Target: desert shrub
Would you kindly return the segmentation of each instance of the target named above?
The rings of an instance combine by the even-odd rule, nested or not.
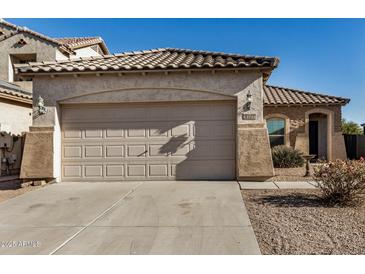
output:
[[[304,160],[300,152],[297,150],[287,146],[282,145],[280,146],[275,146],[272,150],[272,155],[274,167],[279,168],[290,168],[299,167],[303,166],[304,162]]]
[[[365,159],[359,160],[350,160],[344,161],[338,160],[322,164],[314,168],[314,178],[317,182],[323,198],[326,200],[336,204],[343,205],[355,204],[359,202],[365,192]]]

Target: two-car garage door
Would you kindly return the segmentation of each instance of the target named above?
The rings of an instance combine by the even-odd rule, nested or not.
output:
[[[235,108],[233,102],[211,102],[207,103],[134,104],[84,105],[63,105],[62,110],[62,181],[106,181],[137,180],[196,180],[203,179],[222,180],[235,178]]]

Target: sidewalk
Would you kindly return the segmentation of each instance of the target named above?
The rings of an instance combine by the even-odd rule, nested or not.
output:
[[[284,181],[276,182],[270,181],[262,182],[258,182],[240,181],[239,184],[241,189],[315,189],[316,183],[317,182],[311,181],[290,181],[286,182]]]

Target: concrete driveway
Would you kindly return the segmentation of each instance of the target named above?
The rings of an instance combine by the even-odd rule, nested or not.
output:
[[[187,182],[72,183],[62,183],[50,185],[46,187],[0,203],[0,254],[261,254],[236,182],[211,182],[191,181]]]

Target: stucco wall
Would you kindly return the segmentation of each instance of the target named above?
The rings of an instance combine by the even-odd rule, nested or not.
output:
[[[37,61],[50,61],[55,60],[56,56],[56,52],[57,46],[49,42],[47,42],[27,33],[21,33],[10,37],[0,42],[0,79],[7,81],[9,80],[9,54],[37,54]],[[17,44],[20,39],[24,39],[28,44],[22,46]]]
[[[261,73],[257,72],[249,72],[239,71],[236,73],[232,71],[223,71],[214,73],[206,72],[191,72],[190,74],[186,72],[169,72],[168,74],[156,72],[147,73],[145,76],[140,73],[126,73],[119,76],[118,74],[106,74],[99,76],[93,74],[79,75],[77,78],[72,75],[58,75],[54,78],[47,76],[36,76],[34,79],[34,85],[36,92],[40,95],[47,95],[47,103],[54,106],[59,100],[102,91],[120,91],[133,88],[156,88],[154,89],[163,88],[188,89],[193,91],[197,90],[211,92],[229,96],[234,96],[250,87],[255,99],[259,100],[262,96],[260,88],[262,86],[261,79]],[[135,96],[135,100],[139,102],[139,96]]]
[[[44,98],[45,104],[51,108],[57,108],[61,102],[71,103],[88,102],[104,102],[108,103],[113,102],[179,101],[210,100],[224,99],[231,100],[237,100],[238,108],[237,119],[239,123],[255,123],[263,121],[262,108],[262,84],[261,73],[257,72],[236,72],[228,71],[226,72],[217,72],[213,74],[209,72],[193,72],[189,74],[185,72],[179,72],[166,74],[162,73],[150,73],[146,75],[136,74],[124,74],[121,76],[107,74],[99,76],[89,75],[74,77],[72,75],[52,78],[48,76],[39,76],[34,78],[33,82],[34,96],[34,101],[39,95]],[[250,112],[256,114],[256,119],[247,121],[242,121],[242,105],[245,103],[247,91],[250,90],[253,100]],[[50,113],[34,119],[34,126],[49,126],[54,125],[54,113],[51,109]]]
[[[10,125],[11,133],[18,135],[29,130],[29,126],[31,125],[32,121],[32,110],[31,106],[27,104],[19,103],[5,99],[0,98],[0,108],[1,112],[0,119],[0,124],[5,124]]]
[[[84,47],[86,48],[82,48],[74,50],[75,54],[76,55],[72,57],[82,57],[97,56],[101,56],[101,54],[100,54],[94,50],[90,47]]]
[[[55,56],[56,60],[64,60],[69,59],[69,56],[68,56],[63,53],[58,49],[56,49],[56,54]]]
[[[255,155],[260,159],[269,159],[270,153],[267,140],[267,131],[264,126],[262,105],[263,91],[262,74],[258,71],[222,71],[208,72],[176,72],[163,73],[158,72],[143,74],[142,73],[93,75],[68,75],[52,77],[48,76],[37,76],[33,79],[34,97],[34,104],[39,95],[43,97],[49,112],[43,115],[35,115],[33,122],[34,128],[47,127],[53,127],[53,133],[52,140],[48,142],[53,144],[53,150],[48,157],[52,157],[53,166],[53,177],[59,177],[61,164],[60,154],[60,121],[60,107],[62,103],[101,103],[171,101],[223,100],[234,100],[237,104],[237,125],[253,125],[237,132],[237,147],[244,145],[247,149],[257,144],[257,138],[261,140],[264,147],[260,150],[265,156]],[[272,169],[271,158],[268,168],[263,167],[267,162],[258,163],[249,170],[245,168],[254,157],[255,150],[250,150],[243,155],[238,155],[237,160],[238,175],[244,177],[246,173],[255,174],[255,170]],[[260,135],[255,138],[250,138],[250,145],[241,137],[258,128],[263,129]],[[243,106],[247,103],[247,92],[252,93],[252,105],[250,110],[243,110]],[[243,114],[253,114],[249,120],[243,119]],[[37,134],[35,129],[31,134]],[[271,171],[264,175],[271,175]],[[45,174],[49,174],[48,170]]]

